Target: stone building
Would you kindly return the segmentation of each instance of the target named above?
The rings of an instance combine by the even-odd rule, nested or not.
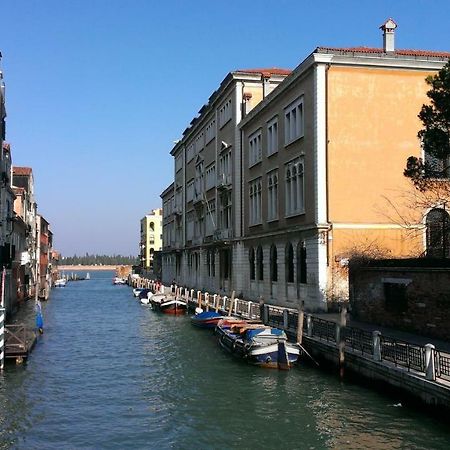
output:
[[[236,71],[229,73],[189,125],[171,152],[174,159],[174,182],[163,193],[164,238],[162,260],[164,282],[170,282],[174,279],[183,284],[217,292],[228,292],[234,286],[242,285],[244,281],[240,276],[238,261],[242,258],[240,240],[242,227],[241,190],[241,148],[240,133],[237,125],[243,116],[271,92],[290,72],[282,69],[253,69]]]
[[[423,103],[427,103],[425,78],[437,72],[448,60],[450,53],[396,49],[394,38],[396,24],[389,19],[381,28],[383,32],[383,48],[317,48],[288,75],[287,71],[277,75],[277,82],[260,97],[249,90],[247,81],[234,88],[233,118],[226,127],[221,121],[214,137],[207,133],[211,120],[210,104],[202,108],[171,153],[175,161],[174,187],[164,195],[172,198],[171,212],[177,250],[165,246],[163,266],[165,281],[174,276],[179,282],[198,289],[228,293],[232,290],[248,299],[262,298],[272,303],[295,307],[303,303],[308,310],[326,310],[329,301],[348,298],[347,262],[354,254],[380,252],[395,257],[418,255],[424,251],[426,224],[421,223],[421,211],[412,211],[408,204],[402,203],[405,193],[412,189],[403,172],[408,156],[422,154],[417,134],[421,126],[417,116]],[[219,121],[224,113],[229,97],[226,90],[221,89],[214,116]],[[412,213],[408,224],[400,224],[398,219]],[[270,78],[261,71],[263,86]]]

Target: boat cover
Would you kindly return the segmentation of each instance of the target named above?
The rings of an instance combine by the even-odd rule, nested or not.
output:
[[[251,340],[259,334],[263,333],[275,336],[282,336],[284,335],[284,331],[280,329],[274,328],[263,328],[259,329],[255,329],[247,330],[246,335],[247,340]]]

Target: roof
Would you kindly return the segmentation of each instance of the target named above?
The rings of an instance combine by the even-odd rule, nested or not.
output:
[[[25,191],[26,190],[22,187],[16,187],[14,186],[12,187],[14,194],[19,195],[23,194]]]
[[[381,48],[359,47],[340,48],[330,47],[318,47],[314,52],[323,53],[329,53],[352,54],[363,54],[378,55],[382,56],[391,55],[401,57],[407,56],[414,57],[439,58],[450,58],[450,52],[431,51],[425,50],[401,49],[396,50],[392,52],[387,53]]]
[[[31,175],[32,173],[32,168],[26,167],[19,167],[13,166],[13,175]]]
[[[269,77],[273,75],[288,75],[292,72],[290,69],[274,68],[257,68],[255,69],[240,69],[235,72],[240,73],[258,73],[264,76],[268,76]]]

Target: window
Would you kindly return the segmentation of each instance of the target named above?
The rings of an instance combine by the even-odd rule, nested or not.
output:
[[[204,132],[202,132],[196,137],[195,142],[195,152],[198,153],[204,148]]]
[[[263,281],[264,278],[263,273],[264,272],[263,267],[263,251],[261,246],[258,246],[257,251],[256,257],[257,273],[257,279],[261,281]]]
[[[186,161],[189,162],[194,158],[195,154],[195,151],[194,142],[187,147],[186,156]]]
[[[272,244],[270,251],[270,278],[272,282],[277,282],[278,280],[278,271],[277,254],[277,250],[276,246]]]
[[[306,284],[307,282],[307,274],[306,247],[305,242],[300,242],[297,246],[297,283]]]
[[[450,258],[450,218],[448,213],[442,208],[435,208],[428,213],[426,219],[426,246],[427,256],[439,258]]]
[[[274,220],[278,218],[278,171],[277,170],[270,172],[267,176],[267,183],[268,189],[267,187],[268,213],[268,220]]]
[[[150,222],[149,225],[149,229],[153,231],[155,230],[155,226],[154,222]]]
[[[219,162],[218,182],[224,181],[228,185],[231,178],[231,167],[232,169],[231,160],[231,151],[228,151],[220,155]]]
[[[294,256],[293,247],[291,243],[286,244],[286,282],[291,283],[295,282],[294,281]]]
[[[276,118],[270,121],[267,126],[267,156],[269,156],[277,152],[278,152],[278,119]]]
[[[181,154],[177,156],[175,160],[175,171],[177,172],[181,170],[183,165],[182,154]]]
[[[262,220],[261,208],[262,204],[262,182],[260,177],[258,179],[249,183],[249,199],[250,211],[249,224],[251,225],[260,224]]]
[[[206,139],[205,141],[205,145],[209,143],[215,136],[215,131],[216,131],[215,127],[216,123],[215,120],[213,120],[206,126],[205,135]]]
[[[231,99],[228,99],[222,106],[219,110],[219,127],[222,128],[232,117],[232,104]]]
[[[304,172],[303,159],[299,158],[287,164],[285,170],[285,184],[286,212],[286,216],[304,213]]]
[[[426,176],[431,178],[435,178],[442,179],[450,178],[450,157],[439,158],[429,153],[425,152],[425,158]]]
[[[399,313],[403,312],[407,310],[407,297],[406,293],[407,289],[407,285],[403,283],[383,283],[384,287],[385,305],[386,310],[395,313]]]
[[[215,223],[216,225],[216,216],[215,218],[216,212],[216,204],[215,200],[206,200],[205,204],[206,208],[206,223],[205,236],[209,236],[213,234],[216,228]]]
[[[255,280],[255,252],[253,247],[252,246],[249,250],[249,262],[250,276],[250,280]]]
[[[231,277],[232,254],[231,249],[227,248],[228,249],[223,249],[219,251],[220,265],[221,275],[223,279],[230,279]]]
[[[220,225],[221,229],[227,229],[231,228],[232,202],[231,197],[232,193],[228,191],[223,193],[220,197]]]
[[[196,165],[196,175],[194,187],[194,200],[198,200],[203,198],[204,188],[204,165],[203,161],[199,161]]]
[[[252,134],[249,138],[249,167],[252,166],[258,162],[262,160],[262,151],[261,134],[261,130],[257,131],[257,132]]]
[[[304,129],[303,106],[303,96],[292,103],[284,109],[285,119],[284,125],[285,129],[285,146],[304,135]]]
[[[194,194],[194,180],[192,180],[187,183],[186,196],[186,201],[188,202],[193,200]]]
[[[216,186],[216,173],[215,164],[213,164],[206,168],[206,190],[208,190]]]

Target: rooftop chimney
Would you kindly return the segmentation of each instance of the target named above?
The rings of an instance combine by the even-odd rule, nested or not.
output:
[[[395,51],[394,33],[397,26],[397,25],[392,19],[388,19],[384,24],[380,26],[380,29],[383,30],[383,48],[386,53]]]

